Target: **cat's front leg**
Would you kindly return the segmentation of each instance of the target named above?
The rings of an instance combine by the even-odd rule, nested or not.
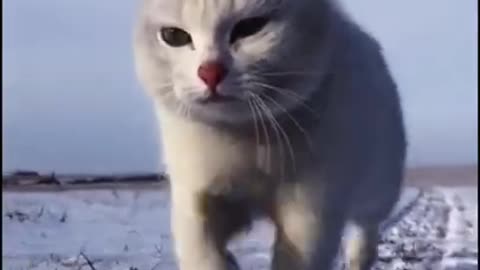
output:
[[[210,213],[211,209],[207,208],[213,206],[205,204],[213,203],[217,205],[218,201],[206,201],[207,191],[193,191],[173,186],[172,191],[172,229],[174,240],[174,246],[177,258],[178,264],[180,270],[238,270],[239,268],[232,254],[225,249],[225,245],[233,230],[229,221],[232,219],[226,217],[220,213]]]
[[[345,221],[345,213],[343,205],[336,204],[335,197],[343,198],[337,190],[326,187],[311,187],[302,183],[298,183],[286,188],[280,193],[276,208],[277,210],[275,218],[277,229],[272,266],[272,270],[331,270],[332,265],[337,254]]]
[[[216,237],[214,233],[209,233],[208,222],[205,215],[201,211],[197,195],[191,192],[180,191],[174,187],[172,190],[172,204],[171,223],[174,242],[174,249],[176,254],[178,265],[180,270],[227,270],[226,261],[221,253]]]

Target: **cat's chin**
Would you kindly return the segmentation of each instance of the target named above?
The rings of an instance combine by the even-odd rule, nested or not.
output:
[[[211,95],[207,97],[204,97],[206,98],[196,100],[195,102],[206,106],[210,106],[212,104],[222,104],[235,102],[239,102],[240,101],[236,98],[228,96],[218,95]]]
[[[249,110],[248,103],[239,99],[228,97],[217,97],[211,99],[193,102],[188,105],[190,112],[188,117],[195,121],[211,125],[241,125],[251,121],[251,113]]]

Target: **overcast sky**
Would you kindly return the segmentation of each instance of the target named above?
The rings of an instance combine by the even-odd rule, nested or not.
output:
[[[3,8],[3,141],[3,170],[32,169],[44,171],[108,173],[157,170],[161,161],[156,135],[155,121],[151,105],[138,85],[133,72],[131,45],[131,28],[136,1],[98,0],[69,1],[61,0],[3,0]],[[385,49],[389,63],[398,82],[403,100],[410,143],[409,164],[415,165],[477,163],[477,0],[422,0],[385,1],[381,0],[345,0],[347,8],[360,23],[379,39]]]

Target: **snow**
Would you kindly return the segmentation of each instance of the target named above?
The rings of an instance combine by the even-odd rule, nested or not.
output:
[[[445,198],[448,204],[452,206],[447,225],[447,231],[446,240],[448,244],[446,246],[446,253],[447,257],[459,257],[463,250],[466,249],[478,253],[478,202],[478,197],[476,192],[466,190],[465,188],[459,189],[454,190],[444,190]],[[459,260],[464,263],[470,263],[473,258],[460,258]],[[446,268],[451,264],[455,265],[455,262],[447,259],[444,263]]]
[[[156,190],[100,190],[53,192],[3,192],[2,224],[3,246],[3,269],[49,270],[53,269],[64,270],[77,269],[79,265],[83,265],[83,269],[89,269],[87,258],[97,270],[169,270],[176,269],[171,248],[172,244],[169,229],[169,196],[168,187]],[[380,247],[380,259],[375,270],[426,269],[443,270],[459,268],[447,268],[452,264],[458,266],[462,264],[466,265],[464,269],[476,269],[478,249],[477,224],[477,192],[475,188],[453,189],[436,189],[429,191],[421,191],[408,187],[392,216],[393,224],[385,229]],[[230,248],[241,263],[242,269],[263,270],[268,269],[270,258],[269,248],[273,240],[273,228],[267,221],[258,221],[251,232],[242,235],[231,244]],[[401,214],[400,220],[393,218]]]

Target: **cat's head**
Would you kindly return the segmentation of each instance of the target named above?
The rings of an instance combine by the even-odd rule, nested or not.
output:
[[[238,123],[251,120],[260,114],[264,117],[269,117],[300,105],[318,83],[328,54],[327,50],[330,4],[325,0],[144,0],[135,34],[135,51],[137,71],[144,86],[163,107],[180,114],[187,113],[192,119],[212,123]]]

